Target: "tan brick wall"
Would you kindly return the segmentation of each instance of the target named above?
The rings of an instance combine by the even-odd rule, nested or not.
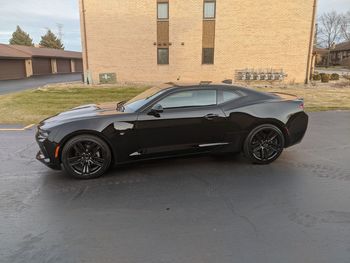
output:
[[[30,59],[25,59],[25,63],[26,77],[29,77],[33,75],[33,71],[32,60]]]
[[[71,72],[74,73],[76,72],[75,61],[74,59],[70,59],[71,68]]]
[[[248,68],[263,69],[267,68],[282,69],[288,74],[286,81],[304,82],[306,77],[307,62],[312,20],[313,0],[295,0],[291,1],[269,0],[260,3],[255,0],[217,0],[216,17],[215,57],[214,65],[201,65],[202,44],[203,0],[170,0],[170,50],[169,65],[157,65],[157,47],[152,44],[157,41],[156,12],[156,0],[84,0],[85,8],[89,69],[94,82],[98,82],[98,74],[106,72],[116,72],[118,81],[143,81],[147,82],[164,81],[175,81],[194,82],[206,80],[217,82],[234,77],[234,70]],[[86,61],[83,66],[86,70]]]
[[[58,73],[57,72],[57,60],[55,58],[51,58],[51,72],[54,74]]]

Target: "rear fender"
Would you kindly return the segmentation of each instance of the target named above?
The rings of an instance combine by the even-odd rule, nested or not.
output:
[[[292,115],[286,125],[289,135],[289,144],[285,147],[288,147],[296,144],[300,142],[303,138],[306,132],[308,125],[308,115],[304,112],[299,112]]]
[[[292,101],[277,101],[265,102],[242,107],[225,112],[230,119],[230,124],[228,136],[233,141],[237,141],[237,137],[239,137],[239,141],[237,147],[241,148],[247,135],[256,127],[262,124],[271,124],[277,126],[282,132],[285,138],[285,147],[291,146],[294,142],[302,139],[300,127],[296,129],[292,127],[297,119],[301,123],[300,126],[303,126],[301,118],[307,117],[300,105],[302,104],[302,100],[294,100]],[[296,115],[299,116],[305,116],[297,118],[292,116]]]

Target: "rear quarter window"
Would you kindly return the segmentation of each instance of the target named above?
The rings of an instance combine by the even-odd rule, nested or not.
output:
[[[241,97],[241,95],[240,95],[234,91],[224,90],[220,91],[219,90],[218,99],[218,104],[222,104],[227,102],[232,101]]]

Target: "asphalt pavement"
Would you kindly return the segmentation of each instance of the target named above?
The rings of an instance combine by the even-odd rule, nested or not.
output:
[[[348,263],[350,259],[350,112],[325,112],[310,114],[310,127],[302,143],[285,151],[279,160],[268,166],[252,165],[239,155],[227,156],[206,156],[155,161],[112,169],[105,177],[88,181],[73,180],[60,171],[53,171],[36,161],[34,157],[38,149],[34,140],[34,129],[21,132],[0,132],[0,262],[24,263],[59,262],[186,263],[258,263]]]
[[[47,84],[58,83],[72,82],[77,81],[81,81],[82,77],[81,73],[76,73],[72,74],[59,74],[43,76],[33,76],[29,78],[14,80],[1,80],[0,83],[0,95],[16,92],[24,90],[38,87],[43,86]]]

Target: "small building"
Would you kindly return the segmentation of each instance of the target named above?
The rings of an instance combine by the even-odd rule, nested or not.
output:
[[[350,67],[350,41],[346,41],[348,42],[345,42],[335,45],[334,49],[331,49],[331,61],[333,65],[337,65],[346,66]]]
[[[329,53],[329,50],[324,48],[316,47],[314,47],[313,52],[313,58],[314,64],[316,67],[319,66],[327,66],[327,61]]]
[[[89,83],[98,83],[116,80],[122,82],[191,82],[210,81],[214,82],[251,80],[268,81],[274,80],[300,83],[308,81],[310,76],[315,19],[316,0],[295,0],[291,1],[269,0],[265,1],[247,0],[131,0],[103,0],[80,0],[80,10],[85,78]]]
[[[19,79],[29,77],[33,75],[46,75],[67,73],[65,74],[83,72],[82,60],[82,56],[81,52],[69,51],[55,49],[31,47],[27,46],[13,45],[0,44],[0,80]]]

